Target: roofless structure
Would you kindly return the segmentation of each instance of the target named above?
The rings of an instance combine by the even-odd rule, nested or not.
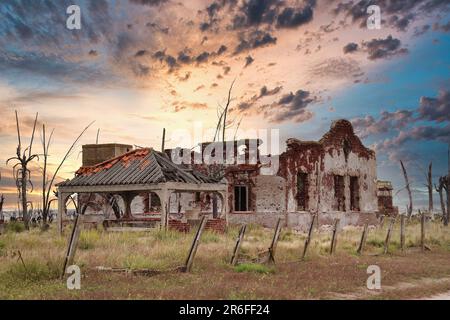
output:
[[[120,196],[123,200],[125,209],[124,218],[132,220],[131,203],[136,196],[143,193],[154,193],[159,197],[161,210],[161,226],[168,227],[170,204],[170,195],[174,192],[186,192],[190,193],[209,192],[219,194],[222,199],[221,215],[226,212],[227,196],[227,182],[219,182],[199,172],[174,163],[164,154],[149,148],[142,148],[133,150],[95,165],[81,167],[76,173],[74,178],[58,184],[58,227],[62,232],[63,221],[66,216],[66,203],[71,195],[76,194],[85,199],[91,195]]]

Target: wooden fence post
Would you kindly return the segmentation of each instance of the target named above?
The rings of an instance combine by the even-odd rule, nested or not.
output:
[[[384,246],[384,254],[386,254],[388,253],[389,245],[391,237],[392,229],[395,223],[395,218],[391,218],[390,224],[389,224],[387,233]]]
[[[237,239],[236,243],[231,260],[230,264],[234,266],[235,265],[236,265],[238,260],[240,247],[241,247],[246,230],[247,226],[245,223],[241,228]]]
[[[425,251],[425,213],[421,213],[421,250],[424,251]],[[420,214],[420,211],[419,212]]]
[[[379,227],[381,230],[384,226],[385,217],[383,214],[380,219]]]
[[[404,251],[405,249],[405,215],[402,214],[400,220],[401,223],[400,228],[400,239],[401,251]]]
[[[336,249],[337,238],[337,234],[339,222],[340,220],[336,218],[334,224],[333,233],[331,243],[330,251],[330,255],[333,255]]]
[[[362,254],[365,248],[366,241],[367,237],[368,227],[368,221],[366,221],[361,238],[359,246],[357,250],[357,254]]]
[[[83,218],[83,215],[79,214],[75,217],[75,219],[74,224],[72,230],[69,240],[67,249],[64,261],[61,277],[61,279],[63,279],[66,271],[66,268],[72,264],[75,256],[75,254],[78,244],[79,237],[80,235]]]
[[[190,272],[197,249],[200,241],[201,236],[207,221],[207,217],[203,216],[201,220],[200,224],[198,228],[192,244],[187,258],[185,263],[184,272]]]
[[[277,243],[279,239],[281,231],[281,218],[279,218],[277,222],[273,238],[271,244],[268,251],[269,251],[269,258],[268,262],[271,263],[275,263],[275,253],[277,245]]]
[[[307,250],[311,241],[313,230],[314,225],[316,217],[316,215],[315,213],[312,217],[312,218],[309,229],[307,238],[305,241],[304,248],[302,256],[302,260],[305,258]]]

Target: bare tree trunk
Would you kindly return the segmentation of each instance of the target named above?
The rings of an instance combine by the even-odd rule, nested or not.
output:
[[[223,120],[223,125],[222,138],[222,142],[225,143],[226,135],[225,137],[227,123],[227,119],[228,109],[231,102],[231,94],[235,81],[234,79],[229,89],[226,106],[225,105]]]
[[[4,220],[3,209],[5,199],[3,194],[0,194],[0,220]],[[0,173],[0,181],[2,177],[1,175],[1,171]]]
[[[450,144],[449,142],[448,149],[448,172],[446,182],[447,182],[446,185],[447,203],[447,215],[445,221],[445,225],[448,226],[450,218],[450,198],[449,194],[450,190]]]
[[[4,199],[5,201],[4,196],[2,193],[0,196],[0,220],[4,220],[3,211]]]
[[[44,158],[43,170],[42,191],[43,206],[42,213],[44,222],[43,226],[45,230],[47,226],[47,219],[49,215],[51,208],[51,203],[57,199],[50,199],[52,188],[54,184],[55,179],[58,175],[59,171],[67,159],[70,155],[75,146],[82,136],[90,127],[94,122],[92,122],[86,127],[85,127],[72,144],[60,162],[58,166],[51,176],[47,176],[47,161],[49,152],[49,148],[51,144],[54,130],[52,130],[48,138],[46,138],[46,129],[45,124],[43,124],[42,131],[42,143]]]
[[[29,220],[30,220],[27,203],[27,185],[28,181],[27,176],[27,168],[22,166],[21,188],[21,200],[22,210],[23,210],[22,214],[24,225],[27,230],[29,229]]]
[[[433,200],[433,193],[432,174],[432,162],[430,162],[428,170],[427,180],[427,184],[429,200],[429,206],[428,210],[431,215],[432,220],[434,220],[434,216],[433,209],[434,211]]]
[[[440,177],[439,180],[439,185],[435,185],[435,189],[437,193],[438,192],[440,200],[441,209],[442,213],[442,219],[444,223],[444,225],[447,225],[448,224],[448,220],[445,202],[444,199],[444,192],[446,188],[446,178],[444,177]]]
[[[408,218],[411,218],[413,207],[412,195],[409,181],[405,166],[404,165],[402,161],[400,159],[400,162],[404,176],[407,190],[409,198],[409,206],[407,206],[407,212]]]
[[[445,219],[446,217],[446,209],[444,200],[443,191],[444,190],[441,189],[437,190],[439,194],[441,207],[442,211],[443,218]]]

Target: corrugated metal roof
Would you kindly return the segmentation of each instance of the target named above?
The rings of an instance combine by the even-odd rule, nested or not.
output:
[[[189,169],[181,165],[174,164],[170,159],[163,154],[150,148],[143,148],[134,150],[115,158],[90,167],[81,167],[76,173],[75,178],[59,183],[58,186],[93,186],[116,185],[151,184],[166,182],[205,183],[218,183],[215,179],[209,177],[197,171]]]

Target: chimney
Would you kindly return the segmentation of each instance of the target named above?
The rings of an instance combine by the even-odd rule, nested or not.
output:
[[[83,167],[96,165],[105,161],[119,156],[133,150],[133,146],[123,144],[111,143],[109,144],[90,144],[82,146],[82,165]]]

